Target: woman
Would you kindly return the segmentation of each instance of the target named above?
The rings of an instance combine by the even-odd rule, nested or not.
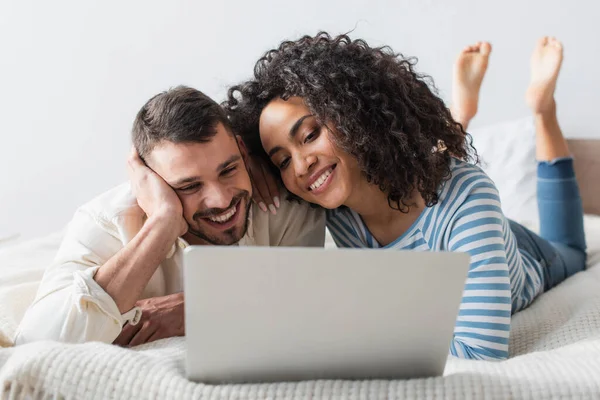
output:
[[[497,189],[487,175],[471,162],[477,159],[465,129],[477,110],[478,96],[491,48],[487,43],[478,43],[463,50],[455,66],[452,113],[431,90],[426,79],[415,72],[413,60],[394,53],[388,48],[371,48],[362,40],[352,41],[344,35],[333,38],[323,32],[316,36],[283,43],[258,61],[253,79],[231,89],[226,104],[235,129],[243,135],[251,151],[261,154],[271,161],[288,190],[296,196],[327,209],[327,224],[338,246],[430,251],[458,251],[471,253],[471,263],[450,352],[459,357],[478,359],[506,359],[508,351],[511,314],[525,308],[539,295],[585,267],[585,245],[582,207],[569,151],[558,124],[553,93],[562,60],[562,45],[553,38],[543,38],[538,43],[531,59],[531,83],[526,97],[535,119],[537,134],[538,192],[541,226],[540,237],[508,219],[502,213]]]

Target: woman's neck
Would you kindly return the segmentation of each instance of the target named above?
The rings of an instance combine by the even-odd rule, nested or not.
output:
[[[393,241],[406,232],[423,211],[425,207],[425,203],[422,197],[418,191],[414,190],[413,194],[407,202],[409,208],[408,212],[402,212],[395,208],[390,207],[388,200],[388,195],[380,190],[378,186],[363,181],[361,185],[354,192],[348,199],[344,205],[348,207],[359,214],[366,225],[370,232],[381,245],[385,245]]]
[[[378,221],[389,221],[396,213],[398,211],[393,209],[389,206],[387,194],[381,191],[378,186],[369,183],[364,180],[359,186],[355,188],[347,200],[344,205],[356,212],[365,220]]]

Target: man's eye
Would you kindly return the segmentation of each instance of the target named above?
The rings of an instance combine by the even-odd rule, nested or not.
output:
[[[279,169],[282,170],[286,168],[289,164],[290,157],[286,158],[279,164]]]
[[[179,189],[179,191],[188,192],[192,191],[200,187],[200,185],[199,183],[195,183],[190,185]]]
[[[237,170],[237,166],[233,166],[235,167],[232,167],[222,171],[221,175],[223,176],[227,176],[232,174]]]

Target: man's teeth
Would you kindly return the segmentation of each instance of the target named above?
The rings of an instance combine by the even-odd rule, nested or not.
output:
[[[229,211],[225,214],[218,216],[213,217],[209,217],[210,220],[214,222],[224,223],[231,219],[236,212],[237,208],[237,206],[235,206]]]
[[[322,185],[332,172],[334,168],[330,168],[321,175],[314,183],[310,185],[310,190],[314,190],[318,188]]]

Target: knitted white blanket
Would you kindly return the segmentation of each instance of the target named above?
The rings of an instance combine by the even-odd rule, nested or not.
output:
[[[385,399],[443,398],[456,399],[521,399],[600,398],[600,250],[600,224],[596,230],[588,231],[588,242],[594,239],[588,270],[578,274],[536,300],[532,306],[514,316],[510,342],[511,358],[503,362],[471,361],[449,358],[443,377],[402,381],[318,381],[254,385],[209,386],[190,382],[184,376],[185,341],[180,338],[164,340],[130,350],[98,343],[68,345],[51,342],[43,342],[17,347],[0,349],[0,366],[1,398],[16,399],[28,398],[101,399],[291,399]]]

